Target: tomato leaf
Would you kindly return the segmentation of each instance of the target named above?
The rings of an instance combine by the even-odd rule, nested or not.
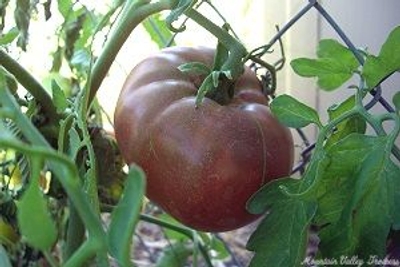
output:
[[[31,161],[31,172],[30,183],[17,205],[17,217],[22,236],[24,236],[29,244],[33,247],[43,251],[51,248],[57,238],[57,230],[55,225],[48,210],[47,203],[39,185],[39,179],[41,167],[39,162],[36,159]]]
[[[108,233],[108,241],[111,255],[116,258],[120,265],[121,266],[131,266],[130,258],[132,237],[141,210],[145,187],[145,176],[142,170],[137,166],[131,164],[129,173],[126,180],[123,194],[118,204],[112,212],[110,225]]]
[[[51,82],[51,86],[52,90],[53,100],[57,110],[57,112],[61,113],[65,111],[68,106],[68,101],[63,91],[55,80],[53,79]]]
[[[356,115],[338,124],[334,133],[331,134],[326,142],[325,147],[328,147],[338,141],[342,139],[346,136],[352,133],[365,133],[367,125],[366,121],[360,116]],[[355,107],[355,98],[356,97],[352,96],[347,99],[338,105],[335,105],[329,108],[328,111],[330,121],[331,121],[348,111]]]
[[[250,267],[263,266],[274,266],[278,267],[299,266],[305,258],[309,226],[317,208],[316,203],[308,202],[295,198],[291,198],[282,192],[281,187],[283,184],[300,185],[295,179],[288,178],[280,181],[273,182],[256,193],[249,202],[248,206],[249,212],[262,211],[266,206],[270,208],[266,216],[251,236],[247,244],[247,249],[256,252],[250,263]]]
[[[72,11],[73,5],[71,0],[58,0],[58,10],[60,13],[64,18],[66,20]]]
[[[331,91],[341,86],[345,82],[352,77],[354,71],[358,68],[359,64],[352,52],[347,48],[335,40],[330,39],[320,40],[317,52],[318,59],[301,58],[293,60],[291,63],[293,70],[299,75],[305,77],[316,77],[319,87],[324,90]]]
[[[150,36],[152,40],[153,41],[157,44],[160,49],[165,47],[168,45],[175,45],[175,43],[173,42],[169,44],[173,37],[173,34],[169,31],[167,27],[165,27],[165,21],[162,19],[161,14],[157,13],[143,21],[142,24],[147,32]]]
[[[158,267],[182,267],[186,266],[186,264],[188,257],[192,255],[193,251],[193,248],[190,248],[187,244],[180,242],[172,244],[170,246],[163,250],[163,252],[161,256],[158,260],[155,266]]]
[[[330,148],[329,155],[332,159],[331,168],[326,171],[327,176],[326,193],[319,202],[320,208],[319,212],[328,212],[328,208],[333,204],[325,200],[329,196],[331,200],[340,202],[334,211],[337,215],[324,217],[330,221],[322,222],[330,224],[321,230],[320,234],[321,240],[320,249],[323,257],[338,258],[343,255],[358,255],[364,259],[368,259],[369,255],[376,255],[380,257],[384,257],[386,246],[386,239],[392,224],[399,225],[400,219],[399,213],[396,208],[398,202],[400,175],[400,169],[388,160],[387,141],[387,137],[377,137],[358,134],[351,134]],[[347,177],[343,182],[343,176]]]
[[[6,33],[0,35],[0,45],[6,45],[11,43],[12,42],[17,38],[19,34],[19,30],[15,27],[13,27]]]
[[[398,93],[397,91],[393,97],[393,100],[392,100],[394,104],[397,111],[398,112],[400,112],[400,91],[398,91]]]
[[[372,89],[377,86],[380,82],[395,71],[400,69],[400,25],[391,32],[385,42],[382,46],[378,56],[370,55],[367,56],[363,69],[362,74],[366,81],[368,88]]]
[[[306,126],[311,123],[316,123],[319,127],[321,124],[318,114],[315,110],[308,106],[300,102],[294,98],[288,95],[281,95],[272,100],[270,106],[271,110],[280,122],[288,127],[297,128],[301,128]]]
[[[30,23],[31,16],[31,12],[30,1],[28,0],[17,0],[16,3],[16,7],[14,11],[14,17],[19,33],[17,44],[22,50],[26,51],[26,48],[28,40],[28,31]]]

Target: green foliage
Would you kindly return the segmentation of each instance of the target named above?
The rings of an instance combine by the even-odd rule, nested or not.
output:
[[[132,238],[142,205],[142,199],[144,195],[145,187],[145,176],[142,170],[137,166],[131,166],[130,171],[127,177],[123,194],[117,206],[111,214],[111,223],[109,227],[108,240],[111,255],[116,258],[120,266],[131,266],[130,258]]]
[[[305,127],[311,123],[315,123],[317,125],[321,125],[319,117],[316,111],[310,107],[304,104],[292,97],[288,95],[281,95],[272,100],[270,106],[271,110],[281,123],[289,127],[298,128]]]
[[[274,181],[259,191],[250,201],[248,207],[249,211],[255,213],[260,213],[267,209],[268,211],[265,218],[250,238],[246,247],[256,253],[251,262],[250,266],[275,266],[279,267],[290,266],[299,266],[303,260],[307,246],[308,229],[311,221],[316,211],[317,204],[299,199],[291,198],[282,191],[282,185],[289,186],[296,188],[301,185],[294,179],[289,178],[275,181]]]
[[[20,230],[23,237],[25,237],[28,243],[35,248],[45,251],[50,249],[54,244],[57,238],[57,231],[56,226],[51,217],[47,206],[47,202],[44,197],[38,182],[41,178],[41,173],[42,165],[39,159],[35,158],[31,160],[31,170],[30,183],[27,188],[18,204],[18,212],[17,216]]]
[[[267,215],[249,240],[248,247],[257,253],[252,261],[253,266],[301,266],[304,259],[307,242],[306,230],[312,225],[317,227],[320,240],[316,259],[331,259],[340,262],[340,258],[357,256],[360,261],[367,262],[372,254],[382,260],[385,256],[389,233],[393,230],[399,230],[400,222],[399,202],[400,188],[400,168],[393,160],[400,160],[399,148],[394,144],[400,133],[400,118],[398,113],[387,113],[380,116],[371,115],[362,103],[367,91],[376,86],[388,75],[400,69],[398,57],[400,55],[398,38],[399,28],[395,28],[384,44],[378,57],[367,55],[365,65],[359,67],[351,51],[332,40],[321,41],[318,50],[318,59],[298,59],[291,63],[297,73],[303,76],[316,76],[322,89],[333,89],[339,87],[357,71],[362,74],[360,84],[368,87],[354,87],[355,94],[328,109],[328,122],[324,125],[319,122],[319,117],[315,111],[289,96],[283,95],[276,97],[271,104],[271,110],[281,122],[290,127],[303,127],[313,122],[319,126],[318,138],[309,163],[301,179],[284,178],[270,183],[252,197],[248,207],[250,212],[259,213],[268,210]],[[391,121],[394,126],[387,132],[383,130],[382,121]],[[398,111],[399,105],[399,93],[395,93],[393,101]],[[368,124],[373,129],[374,133],[365,134]]]
[[[352,133],[365,133],[367,126],[366,122],[361,116],[357,115],[343,121],[336,126],[337,130],[330,135],[326,143],[326,147],[337,142],[342,139],[346,136]],[[328,114],[331,121],[339,117],[343,114],[353,109],[356,105],[355,96],[352,96],[345,100],[341,103],[333,106],[328,109]]]
[[[368,88],[371,89],[378,85],[381,81],[394,72],[400,69],[400,25],[391,32],[386,40],[382,46],[378,56],[370,55],[367,56],[363,70],[363,75],[366,81]]]
[[[336,89],[353,76],[354,71],[358,68],[359,64],[357,60],[351,51],[336,41],[337,40],[327,39],[325,40],[321,40],[317,49],[317,59],[301,58],[293,60],[291,63],[293,70],[299,75],[305,77],[316,77],[319,87],[324,90],[331,91]]]
[[[51,83],[53,85],[51,86],[53,95],[53,100],[57,109],[57,112],[62,113],[65,111],[68,106],[68,101],[63,91],[54,79]]]
[[[19,35],[19,31],[16,27],[12,27],[7,33],[0,35],[0,45],[6,45],[13,42],[18,36]]]

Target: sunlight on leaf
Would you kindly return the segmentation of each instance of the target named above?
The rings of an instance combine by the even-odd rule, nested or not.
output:
[[[395,204],[395,196],[398,195],[397,190],[393,188],[393,184],[398,184],[400,176],[399,168],[387,159],[388,153],[386,146],[387,138],[361,135],[362,134],[352,134],[330,148],[329,155],[332,159],[332,167],[327,169],[326,191],[327,195],[321,195],[320,212],[327,212],[332,205],[329,201],[338,201],[336,215],[325,217],[328,221],[319,222],[330,224],[320,231],[321,241],[321,252],[324,257],[339,257],[343,255],[358,255],[364,259],[368,259],[369,255],[376,255],[383,258],[386,247],[386,239],[391,226],[394,221],[399,222],[399,216]]]
[[[317,51],[318,59],[301,58],[293,60],[291,63],[293,70],[299,75],[305,77],[316,77],[319,87],[324,90],[331,91],[339,87],[353,76],[355,70],[358,68],[359,64],[352,52],[347,48],[335,40],[329,39],[320,41]]]
[[[256,196],[249,204],[250,210],[255,208],[254,205],[270,205],[267,203],[259,203],[263,198],[267,202],[273,202],[269,212],[251,236],[247,244],[247,249],[256,252],[250,263],[250,267],[265,266],[285,267],[290,266],[298,266],[304,261],[308,238],[308,230],[312,219],[316,211],[317,207],[316,203],[306,202],[299,199],[289,197],[280,192],[279,186],[273,186],[273,189],[267,187],[264,191],[258,192]]]
[[[314,123],[319,126],[321,125],[318,114],[315,110],[308,106],[300,102],[294,98],[288,95],[280,95],[272,101],[270,106],[271,110],[280,122],[288,127],[297,128],[301,128],[306,126],[310,124],[310,123]]]

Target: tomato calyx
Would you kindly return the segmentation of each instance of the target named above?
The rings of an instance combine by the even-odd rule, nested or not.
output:
[[[207,92],[205,96],[213,100],[219,104],[222,105],[226,105],[230,103],[234,95],[234,86],[235,82],[230,79],[223,74],[220,74],[218,80],[218,86],[214,88],[214,89]]]

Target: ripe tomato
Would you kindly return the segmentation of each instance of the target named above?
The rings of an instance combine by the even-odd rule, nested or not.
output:
[[[262,94],[260,82],[252,71],[246,67],[244,73],[235,84],[235,93],[231,102],[223,106],[206,97],[199,107],[195,107],[196,92],[205,77],[193,74],[182,73],[177,67],[186,62],[201,62],[210,66],[213,62],[214,50],[205,48],[192,48],[174,47],[163,50],[159,53],[146,59],[137,65],[128,76],[120,95],[115,112],[115,134],[123,157],[129,163],[135,162],[143,168],[147,176],[147,196],[171,215],[183,223],[195,229],[212,232],[232,230],[248,224],[258,217],[247,212],[245,206],[249,197],[268,181],[288,175],[291,171],[293,160],[293,141],[289,130],[278,123],[269,110],[266,97]]]

